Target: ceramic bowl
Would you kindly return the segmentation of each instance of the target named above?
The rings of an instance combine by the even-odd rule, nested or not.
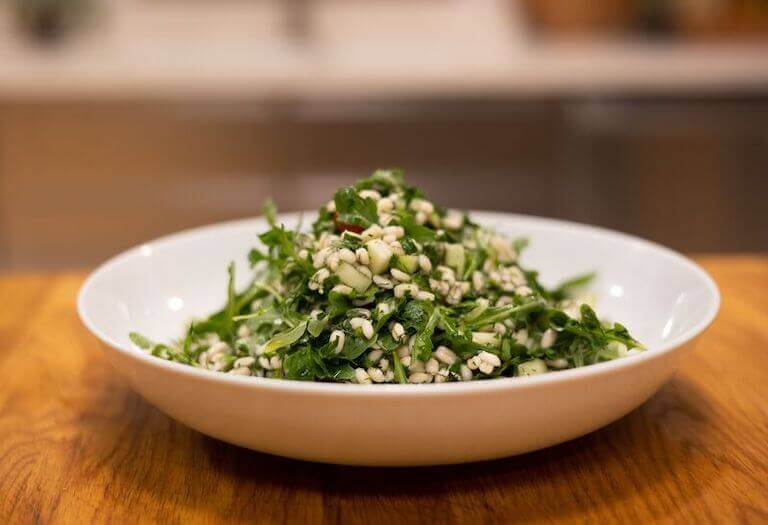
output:
[[[143,244],[114,257],[91,274],[80,290],[78,308],[82,321],[101,342],[112,365],[149,402],[173,418],[205,434],[250,449],[298,459],[344,464],[401,466],[445,464],[483,460],[519,454],[564,442],[595,430],[624,416],[651,397],[684,362],[699,336],[713,320],[719,308],[719,292],[712,279],[692,261],[664,247],[629,235],[573,223],[510,214],[473,212],[474,219],[515,237],[528,236],[531,245],[522,256],[522,264],[538,269],[545,285],[585,272],[598,272],[590,291],[597,295],[597,310],[601,317],[621,321],[649,350],[641,354],[591,366],[536,376],[482,381],[418,385],[366,385],[314,383],[230,375],[198,369],[149,356],[132,346],[127,334],[136,330],[160,342],[177,338],[190,318],[202,316],[221,307],[225,299],[226,265],[236,260],[239,286],[246,286],[250,274],[245,256],[267,224],[262,218],[230,222],[186,231]],[[281,215],[281,221],[293,228],[299,215]]]

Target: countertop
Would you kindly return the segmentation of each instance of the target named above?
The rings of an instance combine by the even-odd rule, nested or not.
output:
[[[763,94],[768,84],[768,45],[764,41],[724,42],[619,40],[615,38],[555,40],[535,37],[520,6],[506,0],[449,0],[408,3],[380,1],[354,2],[142,2],[134,0],[113,0],[104,3],[82,27],[57,45],[35,45],[20,35],[10,9],[0,9],[0,101],[37,100],[209,99],[290,100],[449,97],[516,97],[622,95],[666,95],[722,93]],[[305,28],[297,34],[289,29],[291,14],[303,16]]]
[[[409,469],[371,469],[312,464],[269,456],[216,441],[178,424],[143,401],[107,363],[95,340],[78,321],[74,300],[85,273],[22,274],[0,277],[0,516],[10,523],[162,522],[167,523],[237,522],[368,523],[476,523],[526,521],[557,523],[734,522],[768,522],[768,293],[768,256],[705,256],[696,258],[717,280],[724,298],[721,314],[676,376],[649,401],[625,418],[585,437],[546,450],[497,461],[445,467]]]

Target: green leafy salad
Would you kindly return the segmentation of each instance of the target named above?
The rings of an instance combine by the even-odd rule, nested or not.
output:
[[[248,253],[254,276],[246,290],[235,290],[234,264],[230,264],[226,306],[210,316],[190,323],[180,341],[160,345],[135,332],[129,335],[135,345],[155,356],[200,368],[237,375],[324,382],[377,383],[435,383],[533,375],[593,364],[637,353],[644,349],[620,323],[602,323],[593,310],[589,296],[576,295],[592,276],[577,277],[551,290],[541,285],[536,272],[518,264],[526,240],[513,240],[473,222],[465,213],[436,206],[415,188],[405,184],[400,170],[378,170],[372,175],[338,191],[322,209],[309,232],[290,230],[278,221],[273,204],[264,207],[269,229],[259,235],[260,245]]]

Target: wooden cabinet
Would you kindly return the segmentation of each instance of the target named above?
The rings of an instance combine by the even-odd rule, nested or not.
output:
[[[0,105],[0,266],[10,269],[76,267],[92,264],[141,241],[192,226],[258,214],[265,197],[273,195],[283,211],[314,208],[329,198],[333,189],[380,166],[399,165],[438,202],[457,207],[482,208],[550,216],[603,225],[642,235],[683,250],[767,250],[768,214],[762,199],[768,189],[768,159],[765,155],[768,103],[759,101],[672,102],[455,100],[433,103],[380,102],[356,105],[342,102],[318,106],[253,103],[57,103]]]

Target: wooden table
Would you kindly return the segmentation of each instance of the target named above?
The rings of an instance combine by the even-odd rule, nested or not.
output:
[[[644,406],[603,430],[551,449],[498,461],[447,467],[408,469],[365,469],[306,463],[264,455],[216,441],[180,425],[143,401],[107,364],[95,340],[78,321],[74,301],[83,273],[7,276],[0,281],[0,522],[88,523],[97,522],[333,522],[410,523],[541,521],[545,522],[640,523],[651,521],[768,523],[768,257],[707,257],[698,258],[720,284],[724,299],[721,315],[678,375]]]

